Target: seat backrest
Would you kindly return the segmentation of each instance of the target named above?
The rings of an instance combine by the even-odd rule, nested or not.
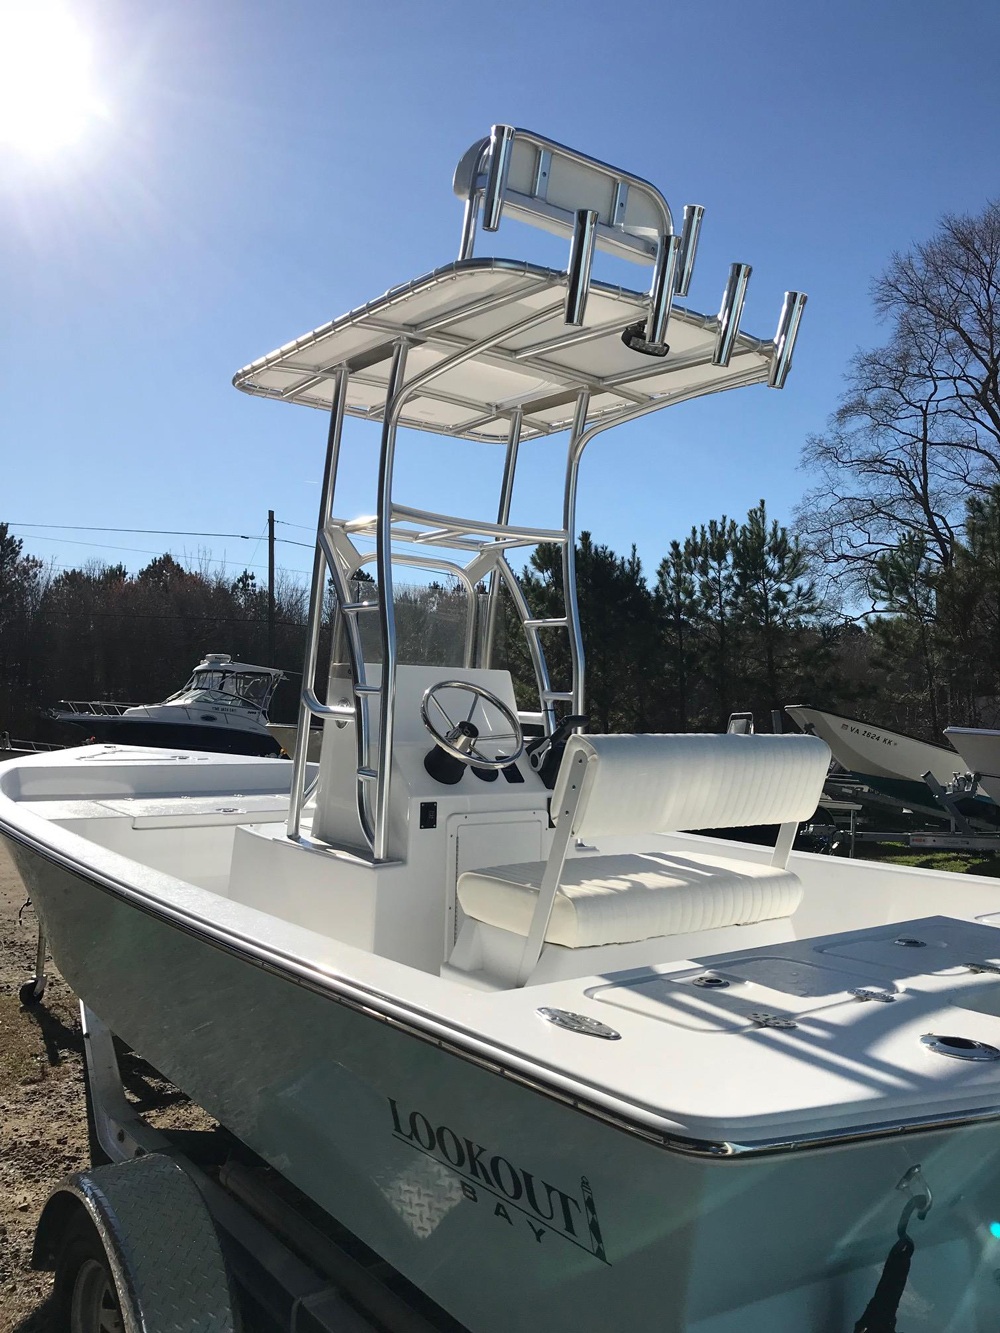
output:
[[[580,773],[574,762],[581,754],[585,761],[580,795],[571,830],[576,836],[591,837],[772,824],[788,824],[810,817],[817,807],[830,761],[829,747],[813,735],[664,734],[660,735],[577,735],[567,742],[553,796],[552,811],[562,809],[571,770]]]

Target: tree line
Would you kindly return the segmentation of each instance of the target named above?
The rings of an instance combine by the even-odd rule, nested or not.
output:
[[[770,517],[763,499],[740,521],[723,515],[672,541],[655,569],[647,575],[634,549],[622,556],[583,532],[577,550],[579,603],[586,652],[588,705],[592,730],[718,730],[732,711],[751,710],[763,718],[787,702],[810,702],[938,741],[945,724],[994,724],[1000,684],[1000,201],[971,216],[946,216],[930,240],[892,258],[871,292],[888,330],[883,346],[859,351],[848,366],[845,391],[825,430],[808,439],[801,459],[811,481],[789,527]],[[41,710],[63,697],[153,701],[177,689],[205,650],[220,650],[249,661],[267,661],[267,594],[250,570],[233,579],[160,556],[134,575],[118,565],[96,563],[55,574],[0,522],[0,730],[44,738]],[[401,590],[396,609],[401,660],[459,662],[468,621],[463,590],[441,582]],[[276,665],[297,672],[304,650],[306,591],[286,577],[276,589]],[[557,547],[537,547],[524,572],[524,590],[534,617],[562,616],[561,564]],[[503,599],[496,658],[511,668],[523,703],[530,705],[533,674],[511,604]],[[569,657],[565,630],[542,631],[555,688],[568,681]],[[297,691],[294,679],[276,699],[278,714],[291,716]],[[330,651],[331,600],[324,621],[324,652]],[[365,617],[369,645],[376,618]]]
[[[634,549],[624,558],[583,532],[577,550],[577,581],[586,655],[591,727],[598,730],[662,730],[717,729],[733,708],[765,709],[835,687],[835,629],[826,623],[800,542],[769,517],[763,501],[740,524],[723,517],[672,543],[650,583]],[[185,569],[170,555],[159,556],[133,576],[123,566],[98,564],[54,574],[0,523],[0,728],[30,738],[56,735],[39,715],[60,698],[153,702],[178,689],[205,651],[225,650],[241,660],[267,663],[267,594],[249,570],[232,580],[206,569]],[[478,590],[476,620],[470,629],[467,597],[459,586],[437,582],[396,589],[397,643],[401,662],[460,663],[468,634],[482,635],[485,588]],[[306,590],[285,579],[276,589],[276,664],[291,673],[293,682],[276,701],[279,714],[293,712],[305,639]],[[524,592],[535,617],[562,615],[561,560],[557,546],[538,547],[522,576]],[[511,668],[522,703],[533,708],[533,677],[523,637],[510,603],[502,602],[494,662]],[[551,630],[545,645],[553,680],[569,680],[568,640],[565,631]],[[366,655],[378,660],[376,617],[362,617]],[[329,656],[335,605],[331,594],[324,615],[323,660]],[[376,581],[363,574],[355,585],[358,596],[378,597]]]
[[[227,651],[236,659],[266,664],[268,645],[268,596],[250,570],[231,580],[206,568],[187,569],[166,553],[133,575],[123,565],[89,562],[86,566],[57,573],[23,549],[23,541],[0,522],[0,728],[25,739],[79,739],[79,731],[61,730],[43,715],[59,699],[155,702],[180,689],[205,651]],[[300,668],[304,642],[305,590],[284,577],[276,587],[275,661],[283,666]]]

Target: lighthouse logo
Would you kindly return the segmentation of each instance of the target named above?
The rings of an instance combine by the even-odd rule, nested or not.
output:
[[[557,1237],[574,1245],[605,1264],[610,1264],[590,1182],[583,1176],[577,1189],[568,1192],[445,1124],[436,1124],[419,1110],[406,1110],[390,1097],[393,1138],[447,1166],[459,1180],[463,1197],[473,1203],[484,1204],[499,1222],[532,1235],[536,1244],[543,1244],[548,1237]]]

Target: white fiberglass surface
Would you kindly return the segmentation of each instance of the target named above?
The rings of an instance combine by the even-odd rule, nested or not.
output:
[[[773,347],[760,339],[740,334],[729,369],[712,365],[719,320],[674,306],[668,330],[670,354],[664,358],[646,356],[622,344],[622,330],[648,315],[648,296],[595,281],[591,284],[583,327],[572,329],[564,321],[566,274],[511,260],[475,259],[445,266],[313,331],[239,370],[233,382],[243,392],[330,410],[333,388],[330,367],[350,363],[346,411],[366,417],[386,399],[393,336],[405,332],[412,341],[407,360],[407,378],[431,371],[457,353],[487,339],[491,347],[435,377],[408,401],[400,421],[403,425],[487,441],[504,442],[509,422],[496,406],[524,405],[522,440],[567,428],[572,418],[576,393],[589,387],[591,418],[622,411],[646,400],[696,396],[739,383],[765,380]]]
[[[993,881],[800,855],[790,861],[806,892],[790,924],[754,935],[750,949],[705,947],[694,957],[674,959],[660,949],[657,962],[605,967],[602,973],[493,992],[435,975],[281,918],[281,882],[271,911],[237,901],[224,871],[237,824],[204,823],[170,828],[168,762],[89,764],[91,791],[69,797],[66,774],[44,760],[14,761],[0,777],[0,828],[39,855],[40,864],[71,866],[75,884],[97,882],[288,972],[358,996],[398,1017],[670,1132],[709,1141],[757,1141],[776,1136],[809,1135],[942,1114],[977,1113],[1000,1104],[1000,1063],[974,1063],[930,1053],[921,1038],[931,1032],[1000,1049],[996,976],[970,971],[969,964],[1000,959],[1000,933],[976,920],[1000,910],[1000,891]],[[287,766],[242,760],[228,769],[215,756],[212,782],[192,802],[211,819],[241,818],[213,808],[255,781],[261,789]],[[621,1040],[602,1042],[553,1025],[538,1013],[545,1007],[580,1013],[613,1027]],[[712,840],[680,836],[655,840],[670,849],[719,848]],[[718,994],[693,987],[693,977],[715,971],[731,983]],[[851,994],[856,989],[890,991],[893,1001],[866,1003]],[[753,1016],[762,1012],[788,1019],[794,1027],[761,1027]],[[909,950],[892,944],[897,935],[923,937],[927,947]],[[337,910],[337,869],[328,883],[330,911]],[[737,847],[746,857],[767,859],[768,848]],[[137,796],[145,772],[151,795]]]

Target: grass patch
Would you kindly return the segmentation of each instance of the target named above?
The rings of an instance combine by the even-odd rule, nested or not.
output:
[[[1000,878],[1000,854],[982,851],[940,850],[915,849],[898,842],[858,843],[856,853],[856,859],[864,859],[902,866],[906,866]]]

